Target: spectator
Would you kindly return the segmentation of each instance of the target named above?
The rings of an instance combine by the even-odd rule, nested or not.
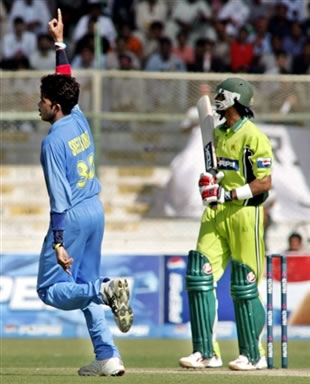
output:
[[[308,39],[305,43],[303,47],[301,55],[297,56],[293,59],[292,68],[292,73],[297,74],[310,74],[310,39]]]
[[[257,19],[253,22],[254,29],[254,33],[249,36],[249,42],[252,43],[253,47],[253,52],[255,56],[259,56],[263,55],[268,54],[272,51],[271,44],[271,35],[268,31],[268,20],[266,17],[262,17]]]
[[[194,61],[187,66],[188,72],[218,72],[225,71],[225,67],[221,59],[219,59],[215,56],[213,52],[214,48],[214,43],[206,38],[200,38],[195,42],[194,57]]]
[[[288,238],[288,247],[287,252],[301,252],[303,249],[303,240],[302,236],[298,233],[296,232],[294,232],[290,234]]]
[[[149,58],[154,53],[159,51],[159,42],[163,35],[164,26],[162,22],[158,21],[154,21],[151,25],[147,34],[143,42],[143,61],[144,65],[145,63]]]
[[[15,0],[11,9],[9,16],[9,22],[11,26],[11,31],[13,28],[14,21],[16,17],[20,17],[24,20],[27,30],[34,33],[38,34],[47,32],[47,24],[51,17],[49,8],[47,6],[46,2],[41,0]]]
[[[288,35],[290,34],[290,27],[291,23],[289,19],[288,20],[287,12],[288,10],[286,5],[281,3],[277,3],[274,7],[272,15],[269,19],[268,27],[268,31],[273,35],[277,35],[283,38]]]
[[[133,34],[133,32],[132,28],[130,24],[126,22],[124,22],[119,28],[119,34],[126,42],[126,46],[127,50],[132,52],[140,59],[144,58],[143,57],[143,48],[141,40]]]
[[[165,24],[167,17],[167,7],[166,3],[162,0],[145,0],[139,2],[136,7],[136,25],[139,31],[145,39],[147,37],[151,24],[155,21],[159,21]]]
[[[309,1],[307,9],[308,15],[303,24],[302,25],[304,33],[307,38],[310,38],[310,3]]]
[[[252,24],[253,24],[259,19],[263,18],[268,19],[270,16],[272,9],[272,8],[271,4],[265,1],[261,0],[252,0],[248,3],[249,11],[249,15],[247,21],[248,22]]]
[[[222,66],[224,68],[223,72],[228,72],[230,69],[231,62],[230,57],[230,49],[233,38],[227,33],[226,22],[217,20],[215,22],[216,40],[216,42],[214,46],[214,53],[215,57],[219,60],[221,60]]]
[[[282,74],[288,74],[289,72],[289,64],[288,57],[285,51],[283,50],[279,50],[275,55],[276,59],[275,61],[275,65],[271,68],[264,72],[267,74],[275,74],[273,75]]]
[[[79,54],[75,55],[72,62],[72,68],[75,69],[95,69],[96,67],[95,57],[94,50],[91,46],[85,45],[83,45],[80,49]]]
[[[135,9],[137,5],[137,0],[114,0],[112,6],[112,19],[115,26],[118,30],[123,24],[128,24],[132,30],[134,30],[136,26],[135,19]]]
[[[98,27],[100,36],[106,38],[109,42],[112,47],[114,46],[116,36],[116,32],[113,23],[110,18],[101,14],[101,4],[100,0],[88,0],[89,6],[89,13],[81,17],[76,26],[73,32],[73,41],[76,42],[80,39],[86,34],[89,33],[89,29],[94,23],[98,22]]]
[[[184,62],[179,57],[175,56],[172,52],[172,44],[171,40],[167,37],[160,38],[160,43],[159,52],[152,55],[147,62],[145,69],[148,71],[173,71],[177,72],[181,71],[181,72],[186,70]]]
[[[277,35],[273,35],[270,40],[271,48],[271,52],[269,53],[265,53],[261,58],[261,62],[264,68],[264,72],[268,73],[267,72],[276,66],[276,57],[278,53],[283,51],[283,41],[281,37]]]
[[[55,65],[54,43],[50,35],[46,34],[40,34],[37,39],[37,48],[34,52],[30,57],[30,64],[33,69],[40,70],[53,70]]]
[[[172,11],[170,19],[167,23],[165,34],[174,40],[179,30],[185,30],[188,34],[189,42],[193,42],[199,37],[204,37],[215,38],[215,33],[210,23],[211,17],[211,8],[205,1],[201,0],[179,0],[176,4]]]
[[[13,22],[14,26],[14,31],[5,35],[3,39],[3,55],[4,59],[17,59],[23,57],[29,58],[31,54],[35,51],[37,43],[36,35],[32,32],[25,31],[26,27],[23,19],[20,17],[16,17]]]
[[[288,55],[297,56],[301,54],[303,46],[305,42],[306,38],[303,34],[303,31],[301,26],[298,22],[294,21],[291,25],[290,34],[284,37],[283,43],[283,47],[286,52]]]
[[[232,43],[231,48],[231,55],[230,53],[231,61],[231,68],[232,72],[247,72],[249,69],[253,60],[254,52],[252,44],[248,42],[249,33],[247,27],[241,27],[236,38]]]
[[[264,55],[270,54],[271,50],[272,50],[271,45],[271,36],[267,29],[268,25],[268,19],[264,17],[260,17],[262,18],[257,19],[252,23],[255,29],[253,33],[249,37],[249,41],[253,46],[253,59],[249,68],[249,73],[262,73],[266,70],[263,61]]]
[[[280,3],[285,5],[287,8],[287,16],[290,21],[294,22],[302,22],[305,20],[306,16],[305,4],[306,2],[302,0],[279,0]]]
[[[2,50],[3,52],[2,44],[4,35],[6,34],[8,30],[7,21],[7,11],[4,5],[2,0],[0,0],[0,61],[2,57]]]
[[[119,36],[118,36],[116,40],[116,46],[114,50],[108,52],[105,59],[105,69],[111,70],[114,69],[118,70],[121,69],[122,65],[121,61],[124,56],[124,55],[130,57],[131,59],[130,66],[131,64],[131,69],[139,70],[141,67],[140,61],[139,60],[135,54],[127,49],[127,46],[126,41],[123,37]]]
[[[219,21],[224,21],[227,23],[226,26],[227,33],[230,35],[235,36],[242,25],[243,26],[247,22],[249,15],[249,9],[245,2],[241,0],[229,0],[225,1],[222,7],[219,11],[217,16]]]
[[[177,43],[173,46],[172,53],[184,61],[185,64],[188,65],[192,63],[194,59],[194,52],[192,46],[187,43],[188,37],[188,33],[184,30],[180,30],[177,35],[177,40],[176,38]]]

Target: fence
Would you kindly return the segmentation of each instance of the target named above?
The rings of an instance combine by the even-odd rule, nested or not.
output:
[[[194,246],[200,219],[175,220],[149,215],[156,190],[161,188],[169,178],[169,163],[184,146],[186,138],[180,134],[180,125],[188,108],[195,104],[199,97],[201,84],[209,84],[212,88],[230,74],[159,73],[128,71],[75,71],[75,75],[81,85],[80,105],[91,122],[96,146],[99,175],[104,187],[102,198],[105,203],[108,227],[106,243],[110,251],[133,241],[136,246],[130,249],[157,249],[184,251]],[[33,251],[33,244],[44,235],[48,216],[48,202],[39,163],[40,142],[50,127],[39,119],[37,108],[39,98],[40,78],[47,73],[34,71],[0,72],[1,164],[3,206],[1,214],[5,224],[4,234],[5,242],[4,249],[15,249],[19,247]],[[253,106],[257,122],[265,122],[293,124],[310,129],[310,76],[283,75],[275,76],[241,74],[254,85],[255,93]],[[14,237],[19,232],[19,243]]]

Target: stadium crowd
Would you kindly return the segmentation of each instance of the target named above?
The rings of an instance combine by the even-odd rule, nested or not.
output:
[[[54,57],[53,42],[47,31],[47,22],[56,13],[56,8],[61,8],[66,26],[65,39],[73,68],[78,69],[90,69],[95,68],[105,70],[116,69],[125,70],[252,73],[287,74],[310,74],[310,0],[74,0],[0,0],[0,68],[8,70],[31,69],[48,70],[54,68]],[[101,39],[95,39],[96,33]]]

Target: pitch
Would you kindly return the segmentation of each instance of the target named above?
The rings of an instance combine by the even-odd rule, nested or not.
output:
[[[126,368],[126,374],[123,378],[93,377],[78,377],[77,372],[79,367],[90,362],[93,357],[91,342],[83,339],[56,339],[48,340],[2,339],[1,344],[1,357],[0,382],[8,384],[53,384],[97,383],[107,380],[121,381],[127,384],[149,383],[172,384],[178,383],[187,384],[199,384],[211,382],[215,384],[225,383],[234,384],[281,384],[289,383],[300,384],[310,382],[310,341],[289,341],[289,369],[278,369],[250,372],[234,372],[227,369],[227,362],[237,357],[236,341],[220,341],[223,353],[224,368],[216,369],[207,369],[195,371],[178,368],[178,359],[190,352],[191,346],[190,341],[178,340],[118,339],[117,344],[120,349]],[[275,367],[280,367],[280,345],[278,340],[275,344]]]

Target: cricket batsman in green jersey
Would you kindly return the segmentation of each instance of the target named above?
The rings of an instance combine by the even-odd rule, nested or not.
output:
[[[217,111],[226,121],[214,128],[214,143],[217,162],[217,172],[215,176],[208,172],[202,174],[199,181],[199,187],[203,202],[206,207],[202,217],[196,250],[189,252],[186,281],[189,299],[193,349],[193,353],[186,357],[181,358],[179,362],[182,367],[195,368],[220,367],[222,363],[219,346],[216,341],[217,303],[215,288],[231,258],[232,264],[230,293],[234,304],[239,350],[239,357],[228,364],[231,370],[254,370],[268,368],[261,343],[262,334],[265,323],[265,311],[259,295],[258,287],[262,279],[265,253],[263,218],[263,202],[267,199],[271,184],[272,149],[269,140],[250,120],[254,115],[250,107],[253,96],[252,86],[245,80],[238,78],[228,78],[217,85],[214,103]]]

